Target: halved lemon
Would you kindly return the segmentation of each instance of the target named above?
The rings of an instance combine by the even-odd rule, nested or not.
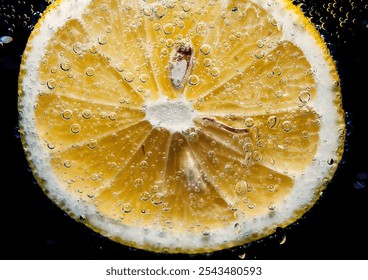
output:
[[[98,232],[120,243],[152,251],[194,253],[209,252],[247,243],[273,233],[277,227],[285,227],[299,218],[314,204],[333,175],[342,156],[345,130],[338,75],[333,61],[321,37],[300,9],[287,0],[278,1],[244,0],[137,1],[119,0],[62,0],[50,5],[32,33],[23,56],[19,81],[19,107],[21,134],[26,153],[35,176],[47,195],[71,216]]]

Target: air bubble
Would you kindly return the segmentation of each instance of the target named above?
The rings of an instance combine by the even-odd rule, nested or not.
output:
[[[139,78],[142,83],[146,83],[147,82],[149,78],[148,75],[144,74],[141,74]]]
[[[55,88],[56,86],[56,80],[54,79],[49,79],[47,82],[47,87],[51,90]]]
[[[274,128],[276,126],[277,122],[277,116],[270,116],[267,121],[268,124],[270,128]]]
[[[202,231],[202,235],[207,236],[211,235],[210,234],[210,229],[206,227],[206,229],[205,227]]]
[[[140,194],[140,199],[143,201],[148,201],[150,199],[150,195],[149,192],[145,192],[147,191],[143,192]]]
[[[70,131],[74,134],[76,134],[80,132],[80,128],[79,124],[72,124],[70,128]]]
[[[308,100],[309,102],[311,97],[309,92],[307,91],[301,91],[299,94],[299,100],[303,103],[305,104],[306,102],[307,104]]]
[[[254,120],[251,118],[246,118],[244,124],[245,122],[245,126],[248,127],[252,127],[254,124]]]
[[[141,161],[139,164],[139,168],[142,170],[143,170],[147,169],[148,165],[149,164],[145,161]]]
[[[302,138],[307,139],[309,139],[311,135],[309,131],[303,131],[302,134]]]
[[[55,148],[55,144],[52,142],[48,142],[47,145],[47,147],[51,150]]]
[[[161,25],[158,23],[154,23],[152,27],[153,27],[153,30],[158,31],[161,29]]]
[[[69,71],[71,67],[71,65],[68,61],[64,61],[60,63],[60,68],[64,71]]]
[[[331,158],[327,160],[328,165],[333,165],[334,164],[334,160],[335,159]]]
[[[212,64],[212,60],[209,58],[205,58],[203,61],[203,65],[206,67],[210,67]]]
[[[210,74],[214,77],[215,77],[219,76],[220,72],[220,69],[216,67],[214,67],[210,70]]]
[[[116,113],[115,112],[111,112],[110,114],[109,112],[108,118],[112,121],[118,120],[117,119],[118,117]]]
[[[134,186],[138,188],[142,187],[143,183],[143,179],[139,178],[138,178],[134,180]]]
[[[161,194],[157,193],[154,193],[151,198],[151,202],[155,205],[158,205],[162,203],[162,199],[163,199]]]
[[[166,41],[166,45],[169,49],[170,48],[174,46],[174,41],[171,39],[167,39]]]
[[[293,127],[292,128],[292,123],[289,121],[285,121],[282,123],[282,127],[283,131],[288,132],[290,132],[291,131]]]
[[[117,63],[115,66],[115,67],[118,72],[123,72],[125,68],[125,65],[122,63]]]
[[[156,16],[159,18],[161,18],[166,15],[166,8],[163,6],[157,6],[154,11]]]
[[[130,213],[132,210],[132,205],[129,203],[125,203],[123,206],[122,210],[126,213]]]
[[[211,46],[207,44],[203,44],[200,48],[201,53],[205,55],[206,55],[210,54],[211,50]]]
[[[97,146],[97,141],[94,139],[90,139],[88,143],[87,144],[88,148],[91,149],[95,149]]]
[[[174,28],[173,24],[169,23],[165,25],[164,24],[163,31],[166,35],[170,35],[171,34],[175,31],[175,26]]]
[[[126,82],[130,82],[134,81],[134,75],[130,72],[128,72],[124,74],[124,79]]]
[[[241,227],[239,223],[235,223],[234,225],[234,229],[237,234],[240,234],[241,230]]]
[[[171,206],[169,202],[165,202],[164,204],[163,202],[162,209],[164,212],[167,212],[171,210]]]
[[[90,77],[94,76],[95,72],[94,68],[92,67],[88,67],[85,71],[86,75],[89,77]]]
[[[72,111],[68,109],[64,110],[64,112],[62,113],[62,117],[66,120],[70,119],[72,116]]]
[[[73,44],[72,48],[74,52],[74,53],[79,54],[81,54],[83,52],[82,45],[80,42],[77,42]]]
[[[199,82],[199,77],[196,75],[191,75],[188,80],[189,84],[193,86],[197,85]]]
[[[198,134],[195,132],[190,132],[188,138],[190,142],[196,142],[199,138]]]
[[[247,182],[244,180],[240,180],[235,186],[235,193],[239,196],[245,196],[247,192],[248,186]]]
[[[104,45],[107,44],[108,40],[108,37],[105,35],[100,35],[98,38],[98,42],[100,45]]]
[[[82,111],[82,117],[86,119],[90,119],[92,116],[92,114],[90,110],[86,109]]]
[[[260,50],[257,50],[254,55],[255,55],[256,58],[259,59],[263,58],[265,54],[264,51]]]
[[[63,164],[65,166],[63,167],[70,168],[71,166],[71,161],[69,160],[65,160]]]

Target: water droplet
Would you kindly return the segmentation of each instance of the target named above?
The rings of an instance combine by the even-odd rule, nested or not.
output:
[[[169,23],[165,25],[164,24],[163,31],[166,35],[170,35],[171,34],[175,31],[175,26],[174,28],[173,24]]]
[[[288,132],[290,132],[291,131],[293,127],[291,122],[289,121],[285,121],[282,123],[282,127],[283,131]]]
[[[188,81],[190,85],[194,86],[198,84],[199,82],[199,77],[196,75],[190,75]]]
[[[108,37],[105,35],[100,35],[98,38],[98,42],[100,45],[104,45],[107,44],[108,40]]]
[[[67,120],[71,118],[72,116],[72,110],[67,109],[63,111],[62,116],[65,120]]]
[[[75,124],[77,123],[73,124],[72,124],[70,128],[71,132],[74,134],[76,134],[80,132],[80,128],[79,124]]]
[[[206,55],[210,54],[211,50],[211,46],[207,44],[203,44],[200,48],[201,53],[205,55]]]
[[[138,188],[142,186],[143,184],[143,179],[139,178],[138,178],[134,180],[134,186]]]
[[[86,109],[82,111],[82,117],[86,119],[90,119],[92,116],[92,114],[90,110]]]
[[[130,213],[132,211],[132,207],[131,203],[125,203],[123,206],[122,210],[126,213]]]
[[[85,70],[85,74],[89,77],[90,77],[94,76],[95,72],[94,68],[93,67],[89,67]]]
[[[215,77],[219,76],[220,72],[220,69],[216,67],[214,67],[210,70],[210,74],[214,77]]]
[[[126,82],[130,82],[134,81],[134,75],[130,72],[126,72],[124,75],[124,79]]]

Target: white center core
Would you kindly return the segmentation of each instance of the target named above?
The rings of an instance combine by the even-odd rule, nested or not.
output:
[[[173,132],[181,132],[193,127],[194,127],[193,119],[195,118],[196,114],[190,103],[183,98],[173,100],[169,100],[165,98],[161,98],[155,101],[151,101],[146,103],[146,119],[150,122],[152,126],[157,127],[162,127],[167,129]]]

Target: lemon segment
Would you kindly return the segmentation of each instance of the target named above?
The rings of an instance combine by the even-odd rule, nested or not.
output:
[[[157,252],[184,253],[209,252],[247,243],[271,234],[278,227],[285,227],[301,217],[317,200],[336,170],[343,151],[345,128],[338,75],[333,61],[322,39],[308,19],[289,0],[277,1],[248,0],[234,1],[178,1],[60,0],[50,5],[31,35],[23,56],[19,80],[19,109],[22,140],[29,162],[37,180],[47,195],[74,218],[83,217],[82,222],[96,231],[122,244]]]

